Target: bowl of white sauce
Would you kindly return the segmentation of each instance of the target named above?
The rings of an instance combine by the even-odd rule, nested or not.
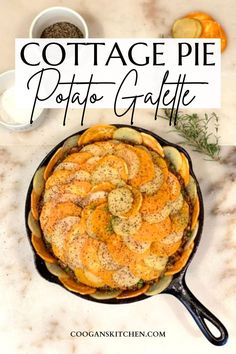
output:
[[[43,117],[43,112],[46,111],[42,108],[38,108],[34,110],[34,114],[33,119],[34,120],[33,124],[30,124],[30,119],[32,111],[32,107],[22,107],[17,104],[16,100],[15,77],[15,70],[10,70],[0,74],[0,125],[12,130],[18,131],[22,131],[29,130],[35,128],[39,124]]]

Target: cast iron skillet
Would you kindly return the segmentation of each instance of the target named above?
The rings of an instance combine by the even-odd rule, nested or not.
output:
[[[213,344],[219,346],[223,345],[227,342],[228,336],[227,330],[224,326],[205,306],[201,304],[188,288],[185,281],[185,274],[190,263],[197,250],[200,240],[203,228],[204,214],[203,200],[199,184],[194,174],[190,157],[186,151],[182,147],[167,141],[155,134],[145,129],[137,127],[132,127],[138,131],[143,132],[151,135],[158,140],[161,145],[170,145],[183,152],[189,161],[190,173],[194,178],[197,186],[197,190],[200,204],[199,227],[197,235],[194,242],[194,248],[186,265],[180,272],[174,275],[170,284],[162,293],[174,295],[175,297],[181,301],[191,314],[202,332],[209,341]],[[49,281],[63,286],[60,282],[57,277],[51,274],[46,267],[44,262],[36,253],[32,245],[31,245],[34,252],[35,264],[38,271],[42,277]],[[151,296],[141,295],[134,298],[122,299],[97,300],[87,295],[81,295],[77,293],[72,293],[85,299],[101,303],[117,304],[121,304],[134,302],[149,298]],[[28,189],[25,208],[25,221],[27,233],[30,242],[31,244],[31,231],[29,230],[27,222],[28,216],[30,209],[30,199],[33,179],[32,179]],[[52,156],[59,147],[62,146],[66,138],[50,151],[40,164],[38,168],[47,164]],[[206,320],[210,321],[220,332],[218,337],[214,335],[207,325]],[[120,128],[129,125],[113,124]],[[86,130],[82,130],[70,136],[83,133]]]

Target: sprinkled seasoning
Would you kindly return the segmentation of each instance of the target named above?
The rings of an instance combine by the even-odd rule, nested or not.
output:
[[[83,34],[80,29],[76,26],[70,23],[66,22],[58,22],[56,23],[51,25],[45,28],[41,35],[41,38],[82,38],[84,37]]]

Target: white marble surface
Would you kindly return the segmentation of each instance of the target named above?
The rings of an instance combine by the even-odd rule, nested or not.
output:
[[[0,189],[1,193],[0,216],[0,244],[2,252],[0,271],[0,340],[2,352],[12,354],[52,354],[62,352],[70,354],[99,354],[144,353],[185,354],[212,353],[234,354],[236,345],[236,197],[236,150],[232,147],[224,147],[222,162],[208,162],[200,155],[188,149],[192,156],[195,172],[199,179],[205,202],[205,222],[203,236],[198,250],[188,271],[187,282],[193,292],[228,328],[230,336],[228,344],[220,348],[212,346],[201,334],[191,317],[180,303],[174,298],[168,295],[161,295],[142,302],[119,306],[99,304],[83,300],[40,277],[33,264],[33,255],[26,234],[24,224],[24,203],[29,182],[38,164],[53,146],[65,137],[80,129],[80,111],[70,110],[66,127],[62,126],[63,111],[58,110],[47,112],[42,125],[35,130],[23,133],[9,132],[0,127]],[[197,1],[190,0],[186,1],[178,0],[116,1],[101,0],[77,1],[73,0],[63,1],[43,0],[36,2],[21,0],[0,0],[1,7],[0,18],[1,46],[5,49],[1,51],[0,72],[14,66],[14,38],[27,36],[30,23],[39,10],[52,5],[67,5],[81,12],[88,21],[92,37],[154,37],[160,34],[167,34],[172,21],[186,12],[199,9],[209,12],[224,25],[229,35],[229,46],[222,58],[222,78],[224,91],[221,111],[221,129],[227,129],[226,137],[233,143],[236,133],[229,124],[236,112],[233,96],[236,54],[236,25],[233,0]],[[71,330],[125,330],[157,330],[166,331],[166,338],[70,338]],[[173,133],[169,133],[167,123],[160,120],[154,122],[149,111],[139,110],[136,115],[135,124],[152,130],[167,139],[178,142],[179,138]],[[109,110],[89,110],[86,116],[86,126],[93,123],[118,121]],[[121,118],[120,123],[129,122],[129,118]]]

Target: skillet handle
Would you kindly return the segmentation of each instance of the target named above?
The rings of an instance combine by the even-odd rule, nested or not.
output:
[[[172,285],[168,292],[178,298],[188,310],[192,316],[202,332],[209,341],[214,345],[219,346],[224,345],[227,341],[228,337],[228,333],[226,329],[222,323],[203,305],[200,302],[192,293],[187,286],[185,281],[184,276],[176,279],[176,283],[174,280]],[[207,320],[217,328],[220,333],[219,336],[215,336],[207,325],[206,320]]]

